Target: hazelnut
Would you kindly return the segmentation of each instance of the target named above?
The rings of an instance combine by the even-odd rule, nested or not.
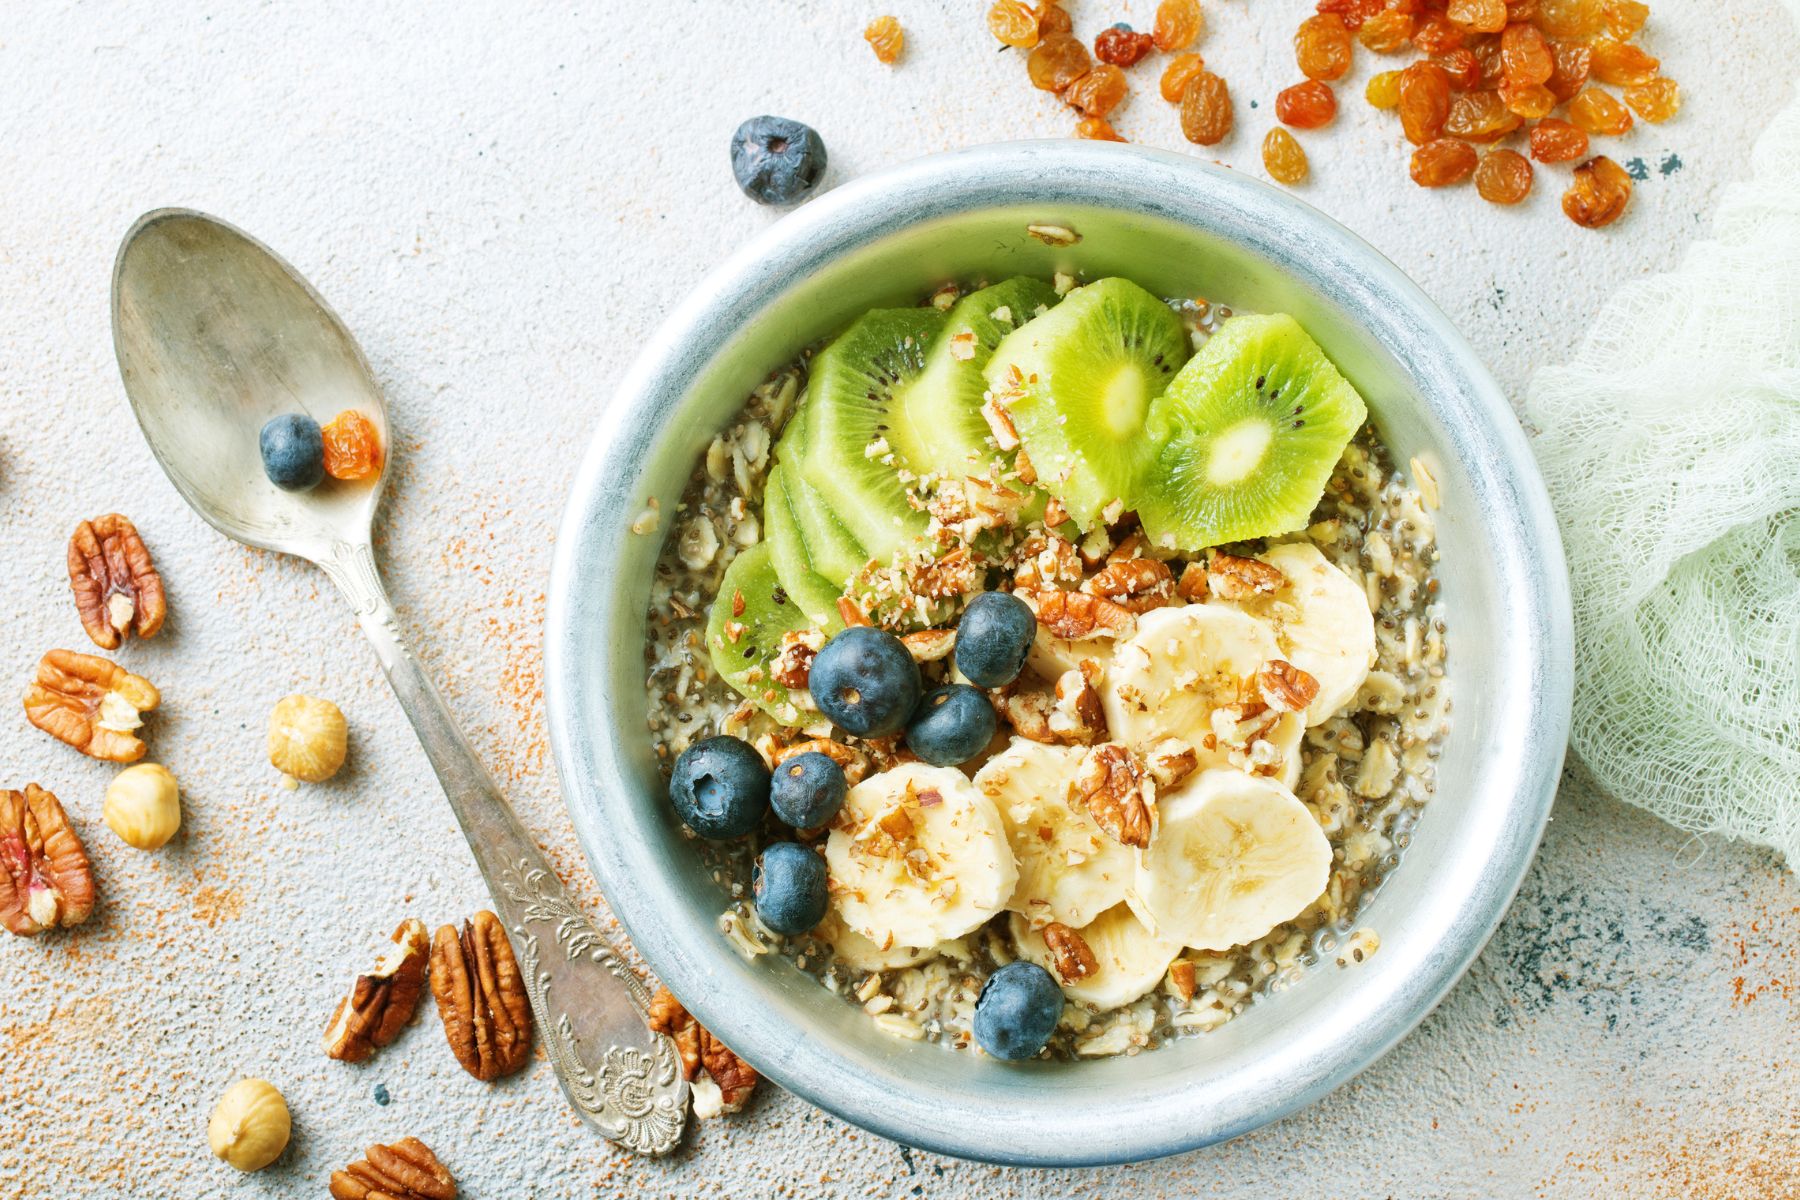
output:
[[[163,765],[143,763],[122,770],[106,789],[103,808],[104,822],[127,844],[142,850],[155,850],[167,843],[179,829],[181,820],[178,786],[174,776]]]
[[[330,779],[343,766],[347,751],[347,723],[341,710],[330,701],[295,693],[279,701],[271,714],[268,736],[268,751],[271,764],[286,775],[310,783],[319,783]]]
[[[243,1079],[226,1091],[215,1108],[208,1125],[208,1141],[215,1156],[244,1172],[258,1171],[272,1163],[285,1149],[291,1135],[291,1117],[284,1099],[274,1086],[262,1079]]]

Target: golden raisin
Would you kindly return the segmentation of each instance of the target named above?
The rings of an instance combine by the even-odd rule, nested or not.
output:
[[[1428,54],[1439,54],[1461,47],[1465,40],[1464,32],[1450,21],[1440,12],[1426,12],[1417,19],[1412,40],[1415,47]]]
[[[1529,135],[1531,156],[1541,162],[1552,163],[1572,161],[1587,154],[1589,141],[1586,133],[1568,122],[1557,118],[1547,118],[1534,126]]]
[[[1679,88],[1674,80],[1659,77],[1645,84],[1626,87],[1623,91],[1624,99],[1637,116],[1652,123],[1661,123],[1673,117],[1679,110],[1681,101]]]
[[[1475,171],[1475,181],[1478,192],[1482,198],[1494,204],[1509,205],[1519,203],[1527,196],[1532,186],[1533,170],[1530,163],[1525,157],[1510,149],[1498,148],[1488,152],[1481,160]]]
[[[1440,138],[1423,144],[1413,153],[1410,164],[1410,173],[1414,182],[1420,186],[1430,188],[1442,187],[1462,182],[1472,174],[1478,164],[1477,150],[1465,142],[1452,138]]]
[[[1393,53],[1406,49],[1411,41],[1415,23],[1412,14],[1396,9],[1385,9],[1369,17],[1356,32],[1357,40],[1366,48],[1377,53]]]
[[[1054,34],[1044,38],[1027,58],[1028,74],[1034,86],[1043,90],[1060,92],[1089,71],[1092,62],[1084,44],[1069,34]]]
[[[1072,32],[1072,20],[1067,12],[1060,5],[1060,0],[1043,0],[1033,9],[1038,21],[1038,31],[1040,39],[1049,37],[1055,34],[1064,34]]]
[[[1601,25],[1600,0],[1538,0],[1538,24],[1545,33],[1554,38],[1588,38],[1597,33]]]
[[[1497,93],[1486,91],[1473,91],[1454,97],[1441,131],[1448,135],[1476,142],[1492,142],[1512,132],[1523,122],[1517,114],[1510,111]]]
[[[1402,70],[1399,85],[1398,108],[1404,134],[1415,146],[1430,141],[1439,135],[1450,110],[1451,90],[1449,78],[1442,68],[1430,62],[1416,61]]]
[[[1481,75],[1481,65],[1473,51],[1465,47],[1448,52],[1433,59],[1446,73],[1454,90],[1463,91],[1470,90],[1479,86]]]
[[[1161,0],[1155,15],[1152,36],[1155,47],[1165,52],[1183,50],[1192,44],[1201,33],[1203,26],[1203,17],[1198,0]]]
[[[1076,128],[1076,136],[1081,139],[1120,142],[1126,142],[1103,117],[1090,116],[1078,121]]]
[[[1203,70],[1195,75],[1185,87],[1180,107],[1180,122],[1184,136],[1190,141],[1202,145],[1215,145],[1230,133],[1233,121],[1233,107],[1226,82],[1216,74]]]
[[[1365,98],[1370,105],[1378,109],[1386,110],[1395,108],[1399,104],[1401,71],[1383,71],[1371,77],[1365,89]]]
[[[1105,117],[1125,98],[1129,86],[1124,73],[1118,66],[1102,63],[1072,82],[1062,93],[1062,99],[1071,106],[1077,108],[1086,116]]]
[[[1557,105],[1556,97],[1544,85],[1538,84],[1515,85],[1510,82],[1503,82],[1498,89],[1498,95],[1509,110],[1527,119],[1537,119],[1547,116]]]
[[[1538,0],[1507,0],[1509,20],[1535,22],[1539,14],[1539,5]]]
[[[1546,83],[1554,73],[1556,64],[1554,54],[1548,42],[1536,27],[1522,22],[1516,22],[1507,26],[1500,40],[1501,69],[1505,78],[1516,85]]]
[[[890,15],[885,15],[876,18],[866,26],[863,35],[881,64],[893,64],[900,56],[904,47],[904,32],[896,18]]]
[[[996,0],[988,12],[987,22],[990,33],[1002,43],[1010,46],[1029,49],[1036,45],[1040,37],[1038,17],[1032,7],[1023,0]]]
[[[1263,163],[1271,178],[1283,184],[1293,185],[1303,180],[1308,172],[1308,162],[1304,150],[1286,129],[1276,125],[1266,134],[1262,147]]]
[[[1160,93],[1166,101],[1178,104],[1183,96],[1187,82],[1194,76],[1205,69],[1203,57],[1196,53],[1183,53],[1172,57],[1160,80]]]
[[[379,471],[382,459],[379,436],[373,424],[357,410],[345,410],[322,428],[325,472],[334,479],[351,481],[369,478]]]
[[[1450,0],[1445,9],[1445,16],[1452,22],[1472,31],[1489,33],[1498,32],[1506,26],[1508,14],[1504,0]]]
[[[1635,35],[1644,25],[1649,15],[1648,6],[1635,0],[1603,0],[1602,13],[1606,26],[1615,38],[1625,40]]]
[[[1277,118],[1285,124],[1304,129],[1318,128],[1330,122],[1336,114],[1337,104],[1333,90],[1327,85],[1312,79],[1284,89],[1276,95],[1275,108]]]
[[[1555,66],[1554,72],[1546,84],[1559,101],[1566,102],[1574,97],[1586,84],[1591,69],[1591,51],[1587,45],[1573,42],[1551,42]]]
[[[1302,73],[1312,80],[1329,81],[1341,78],[1350,68],[1353,49],[1351,37],[1341,18],[1335,14],[1315,14],[1302,22],[1294,37],[1296,61]]]
[[[1471,47],[1480,65],[1481,74],[1479,84],[1481,88],[1491,90],[1496,89],[1504,76],[1502,51],[1500,39],[1488,38]]]
[[[1599,88],[1589,87],[1576,96],[1568,105],[1569,121],[1589,134],[1619,136],[1627,132],[1633,124],[1632,113],[1619,100]]]
[[[1602,82],[1618,86],[1646,84],[1655,78],[1660,61],[1636,46],[1608,38],[1598,38],[1591,45],[1591,73]]]
[[[1357,31],[1367,22],[1389,7],[1386,0],[1320,0],[1315,7],[1318,12],[1339,15],[1348,30]],[[1404,4],[1397,4],[1392,7],[1409,13],[1416,10],[1416,0],[1404,0]]]
[[[1153,35],[1133,32],[1129,27],[1115,25],[1102,31],[1095,39],[1094,54],[1101,62],[1126,67],[1133,65],[1148,55],[1153,47]]]
[[[1599,228],[1613,222],[1623,213],[1630,199],[1632,188],[1630,177],[1622,167],[1606,156],[1597,156],[1576,167],[1571,185],[1562,198],[1563,211],[1575,223],[1586,228]]]

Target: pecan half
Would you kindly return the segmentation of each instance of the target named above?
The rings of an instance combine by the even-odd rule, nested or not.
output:
[[[1208,567],[1207,581],[1212,594],[1229,601],[1243,600],[1277,591],[1286,583],[1286,577],[1278,568],[1259,560],[1236,556],[1220,552],[1213,555]]]
[[[1256,693],[1268,707],[1279,712],[1303,712],[1318,694],[1320,684],[1317,679],[1305,671],[1284,660],[1272,659],[1262,664],[1255,677]]]
[[[1127,609],[1140,614],[1165,605],[1170,601],[1174,590],[1173,574],[1166,563],[1155,558],[1120,558],[1111,562],[1082,584],[1082,590],[1114,600]]]
[[[416,1138],[407,1137],[391,1145],[373,1145],[368,1148],[364,1159],[331,1174],[328,1193],[336,1200],[455,1200],[457,1192],[454,1178],[427,1146]]]
[[[80,619],[91,640],[102,649],[116,650],[127,635],[150,638],[160,630],[167,612],[162,581],[134,525],[125,517],[114,512],[79,524],[70,541],[67,558],[70,581]]]
[[[69,824],[65,813],[54,794],[29,783],[24,792],[0,790],[0,926],[18,936],[33,936],[50,928],[82,924],[91,913],[95,902],[95,884],[85,848]]]
[[[449,1045],[462,1066],[476,1078],[487,1082],[519,1070],[530,1058],[533,1021],[528,998],[504,927],[493,912],[481,911],[463,926],[460,936],[453,925],[440,926],[435,935],[430,958],[430,982]]]
[[[1077,930],[1061,922],[1049,922],[1042,931],[1042,936],[1053,957],[1057,973],[1063,982],[1071,983],[1092,975],[1099,968],[1094,953]]]
[[[1080,800],[1102,830],[1122,844],[1142,849],[1149,845],[1154,822],[1154,787],[1145,768],[1126,747],[1114,742],[1095,746],[1084,758],[1073,787],[1074,797]]]
[[[1035,610],[1039,624],[1053,636],[1069,639],[1112,636],[1118,638],[1127,638],[1136,630],[1136,619],[1134,613],[1112,600],[1085,592],[1046,591],[1033,593],[1025,597]]]
[[[393,932],[392,946],[381,954],[369,972],[357,976],[348,995],[338,1003],[323,1038],[326,1056],[345,1062],[361,1062],[396,1039],[414,1015],[425,985],[430,939],[423,923],[409,917]]]
[[[822,753],[838,764],[844,770],[846,781],[853,786],[866,778],[870,770],[869,757],[853,747],[824,738],[817,738],[803,741],[779,748],[774,754],[774,765],[778,766],[788,759],[797,755],[810,752]]]
[[[40,661],[35,680],[23,700],[29,723],[93,758],[115,762],[135,762],[145,754],[145,744],[133,734],[142,724],[140,713],[157,708],[161,696],[150,682],[101,657],[62,650],[51,650]]]
[[[664,986],[653,995],[648,1023],[653,1031],[670,1036],[675,1042],[682,1061],[684,1076],[691,1082],[696,1082],[702,1070],[719,1093],[717,1098],[703,1098],[697,1088],[695,1095],[695,1114],[703,1118],[741,1111],[760,1079],[756,1071],[700,1025],[671,992]]]

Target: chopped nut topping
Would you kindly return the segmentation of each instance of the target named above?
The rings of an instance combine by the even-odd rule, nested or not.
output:
[[[746,610],[746,600],[741,590],[734,590],[731,605],[731,612],[733,617],[741,617]]]
[[[883,814],[878,821],[879,828],[897,842],[907,840],[914,832],[914,824],[903,807],[896,807]]]
[[[1258,560],[1215,552],[1208,567],[1208,584],[1212,594],[1229,601],[1245,600],[1260,594],[1271,594],[1286,584],[1286,578],[1278,568]]]
[[[912,592],[930,599],[941,599],[978,592],[983,588],[985,572],[966,547],[959,547],[940,558],[927,563],[918,569],[912,582]]]
[[[1196,974],[1194,964],[1187,959],[1179,959],[1169,968],[1169,976],[1177,995],[1184,1004],[1191,1001],[1196,992]]]
[[[140,714],[158,707],[160,695],[148,681],[100,657],[63,650],[52,650],[40,661],[35,681],[25,695],[24,706],[29,723],[95,759],[125,763],[143,758],[146,747],[133,733],[142,725]]]
[[[1058,975],[1064,983],[1071,983],[1092,975],[1098,968],[1096,957],[1079,932],[1066,924],[1052,921],[1042,931],[1042,936],[1053,957]]]
[[[1305,710],[1317,695],[1320,686],[1316,678],[1285,660],[1273,659],[1262,664],[1255,678],[1257,694],[1270,709],[1280,712],[1300,712]]]
[[[1198,757],[1195,748],[1182,740],[1172,737],[1160,740],[1149,748],[1145,754],[1146,764],[1158,788],[1166,791],[1175,788],[1197,769]]]
[[[1118,638],[1128,637],[1136,630],[1136,616],[1129,610],[1108,598],[1080,592],[1047,591],[1028,594],[1023,597],[1035,610],[1039,624],[1053,636],[1069,639],[1112,636]]]
[[[948,343],[950,356],[955,360],[966,361],[973,359],[978,347],[978,340],[973,330],[963,329],[952,335]]]
[[[1045,244],[1054,247],[1064,247],[1076,244],[1081,240],[1081,235],[1069,228],[1057,225],[1039,224],[1031,224],[1026,227],[1027,234]]]
[[[1088,744],[1103,739],[1107,729],[1104,711],[1097,688],[1101,675],[1099,665],[1090,659],[1084,659],[1073,669],[1059,677],[1054,687],[1055,703],[1048,718],[1049,728],[1058,741],[1068,744]]]
[[[364,1159],[331,1174],[328,1193],[336,1200],[456,1200],[456,1187],[453,1177],[427,1146],[416,1138],[407,1137],[391,1145],[374,1145],[368,1148]]]
[[[855,601],[846,596],[840,596],[836,603],[842,620],[847,627],[866,626],[871,624],[869,617]]]
[[[1021,446],[1015,456],[1015,471],[1020,481],[1027,486],[1032,486],[1037,483],[1038,477],[1033,463],[1025,449]]]
[[[870,763],[869,757],[853,747],[826,738],[818,738],[802,741],[779,749],[774,756],[774,765],[778,766],[788,759],[803,753],[814,752],[821,753],[832,759],[843,769],[847,781],[852,787],[870,774]]]
[[[391,937],[392,947],[382,954],[369,972],[357,976],[348,995],[339,1002],[323,1038],[326,1056],[345,1062],[361,1062],[396,1039],[412,1018],[425,985],[430,940],[422,922],[410,918],[402,922]]]
[[[72,535],[67,556],[70,581],[81,623],[93,642],[105,650],[116,650],[128,635],[151,638],[161,629],[167,611],[163,583],[134,525],[125,517],[114,512],[80,524]]]
[[[1179,598],[1190,603],[1197,603],[1205,600],[1208,594],[1207,573],[1204,564],[1193,562],[1186,565],[1176,585],[1176,593]]]
[[[783,635],[780,649],[770,668],[770,679],[792,692],[804,692],[808,688],[811,663],[825,643],[825,637],[819,629],[790,630]]]
[[[1018,449],[1021,442],[1007,410],[995,397],[990,395],[984,403],[981,412],[995,439],[996,445],[1002,452]]]
[[[0,926],[19,936],[33,936],[51,928],[72,926],[85,922],[93,910],[96,890],[91,866],[84,847],[54,794],[29,783],[24,792],[0,790]]]
[[[1083,570],[1079,554],[1071,543],[1055,533],[1030,536],[1018,550],[1019,563],[1014,574],[1014,587],[1030,591],[1061,590],[1066,586],[1073,587],[1081,582]]]
[[[1059,500],[1052,498],[1047,502],[1044,514],[1044,521],[1047,526],[1059,526],[1070,519],[1067,510]]]
[[[650,1029],[673,1038],[680,1054],[685,1078],[694,1083],[703,1069],[720,1093],[717,1112],[735,1113],[743,1108],[758,1082],[758,1073],[696,1021],[675,996],[666,988],[659,988],[652,1000],[649,1018]],[[714,1114],[701,1108],[697,1101],[695,1113],[703,1118]]]
[[[1154,787],[1145,768],[1127,747],[1114,743],[1107,743],[1095,747],[1086,754],[1073,787],[1074,796],[1082,802],[1099,826],[1121,844],[1142,848],[1149,846],[1155,815]]]
[[[1082,585],[1082,590],[1117,601],[1121,606],[1139,614],[1167,605],[1175,589],[1172,573],[1166,563],[1154,558],[1134,558],[1115,558]]]
[[[428,975],[448,1042],[461,1065],[476,1078],[487,1082],[519,1070],[530,1058],[533,1018],[518,966],[504,928],[493,912],[480,911],[464,925],[460,935],[453,925],[439,927],[433,941]]]

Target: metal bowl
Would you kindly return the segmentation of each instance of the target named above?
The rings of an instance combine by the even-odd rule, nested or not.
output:
[[[1072,1165],[1150,1159],[1234,1137],[1325,1095],[1389,1049],[1431,1010],[1479,952],[1515,894],[1546,822],[1566,743],[1571,683],[1570,607],[1557,530],[1526,441],[1495,382],[1443,313],[1382,255],[1304,202],[1236,172],[1143,148],[1064,141],[998,145],[934,156],[843,186],[788,216],[719,267],[666,321],[606,406],[561,525],[549,597],[546,683],[552,742],[573,822],[604,892],[645,960],[711,1030],[774,1081],[843,1119],[903,1143],[963,1157],[1015,1164]],[[891,1036],[778,955],[746,962],[716,929],[725,901],[667,806],[646,728],[645,624],[652,567],[671,520],[652,536],[630,532],[649,501],[671,515],[700,453],[765,375],[872,306],[913,303],[944,280],[1061,271],[1127,276],[1161,295],[1206,295],[1249,310],[1293,313],[1361,391],[1398,463],[1418,456],[1440,480],[1439,540],[1455,710],[1436,788],[1402,859],[1358,921],[1379,932],[1380,952],[1352,969],[1323,963],[1219,1029],[1129,1057],[1013,1065]],[[1081,235],[1078,244],[1052,247],[1026,234],[1029,224],[1061,225]]]

